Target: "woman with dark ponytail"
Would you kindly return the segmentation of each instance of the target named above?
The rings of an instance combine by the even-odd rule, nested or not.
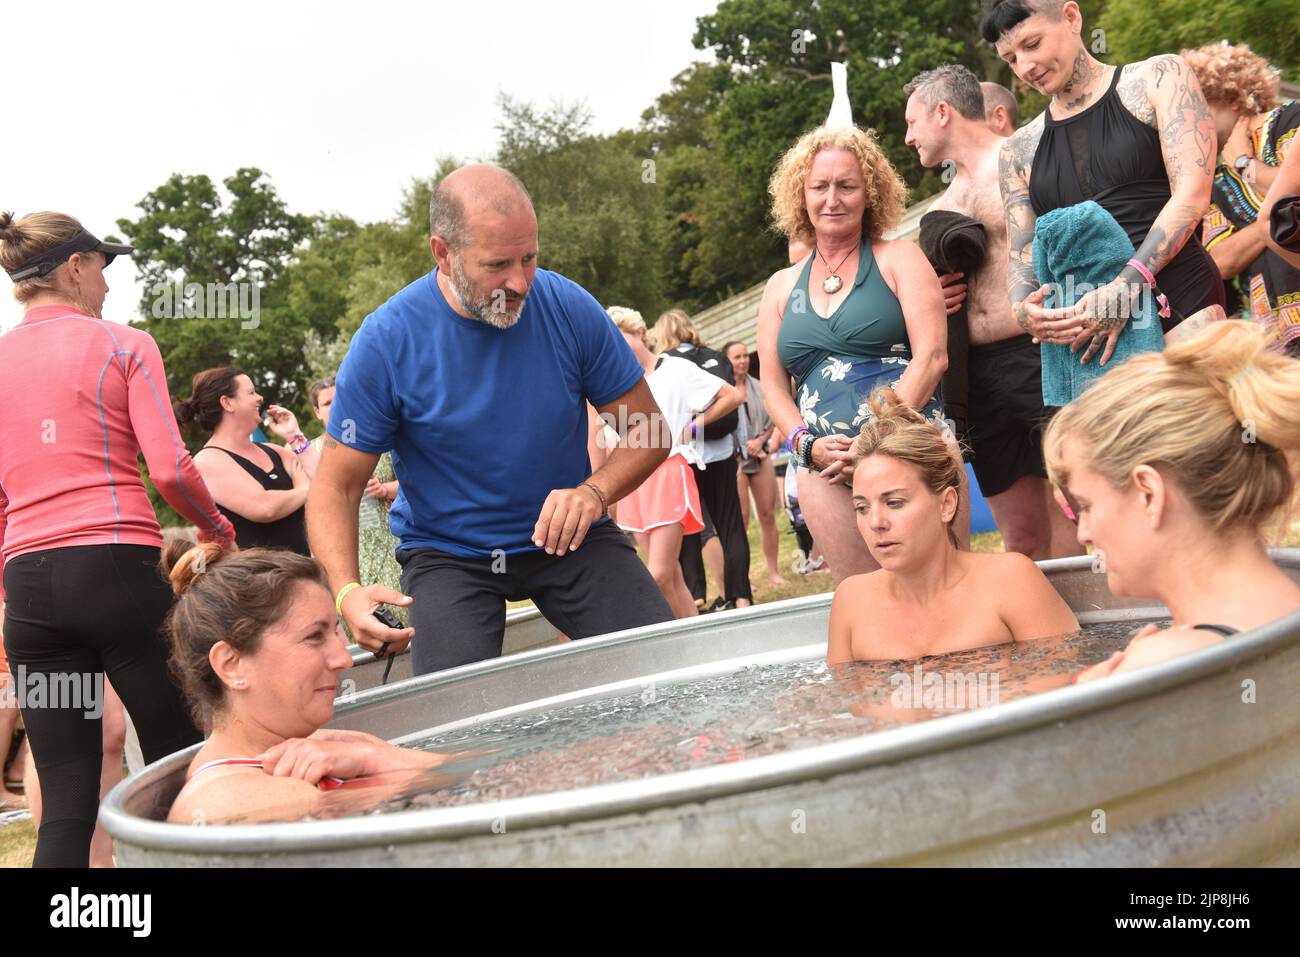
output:
[[[201,371],[192,380],[192,395],[176,404],[177,419],[184,425],[194,424],[211,435],[206,445],[195,453],[195,462],[223,515],[232,522],[242,547],[282,548],[303,555],[310,555],[305,528],[305,503],[318,453],[303,436],[292,413],[274,404],[268,408],[269,428],[285,439],[288,447],[253,442],[251,436],[261,421],[261,399],[250,377],[239,368],[223,367]]]
[[[177,823],[206,825],[301,819],[330,805],[336,811],[338,796],[324,800],[326,792],[354,788],[358,808],[443,782],[427,773],[447,759],[444,755],[396,747],[370,734],[321,728],[332,717],[340,674],[352,664],[324,571],[316,560],[284,551],[257,548],[232,552],[212,542],[192,546],[173,541],[163,561],[178,599],[168,623],[174,671],[183,685],[197,721],[211,728],[211,735],[191,761],[185,785],[175,799],[167,820]]]
[[[0,212],[0,263],[14,282],[14,297],[27,308],[20,324],[0,338],[0,491],[0,540],[3,544],[3,632],[6,652],[17,682],[24,719],[45,801],[35,856],[36,866],[87,867],[100,793],[104,673],[109,677],[135,724],[146,761],[155,761],[200,739],[169,676],[160,626],[172,603],[172,591],[158,573],[162,535],[136,462],[141,451],[158,492],[208,540],[233,543],[235,529],[219,512],[178,435],[158,346],[143,329],[102,321],[106,265],[132,247],[101,242],[70,216],[45,211],[18,219]],[[79,688],[78,700],[36,700],[25,691],[37,688]]]

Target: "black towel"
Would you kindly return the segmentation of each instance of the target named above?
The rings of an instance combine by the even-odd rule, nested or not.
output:
[[[1269,225],[1273,241],[1287,250],[1300,252],[1300,196],[1287,195],[1279,198],[1273,207]]]
[[[927,212],[920,221],[918,244],[938,274],[964,273],[968,284],[971,276],[984,261],[987,241],[984,224],[959,213],[945,210]],[[959,440],[966,440],[968,420],[968,370],[969,332],[966,299],[959,310],[948,317],[948,366],[942,380],[944,415],[953,422]]]

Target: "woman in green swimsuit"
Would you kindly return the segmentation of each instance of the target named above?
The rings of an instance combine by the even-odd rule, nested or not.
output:
[[[907,404],[931,417],[942,419],[938,384],[947,364],[945,307],[938,278],[915,242],[883,238],[902,218],[906,188],[869,133],[855,127],[818,128],[804,135],[784,156],[770,183],[775,224],[789,239],[806,242],[813,250],[804,260],[771,276],[759,310],[758,339],[767,410],[781,432],[791,437],[798,462],[798,498],[812,534],[822,547],[836,581],[878,568],[856,529],[850,491],[850,446],[868,417],[867,399],[876,384],[890,385]],[[956,523],[962,542],[967,538],[969,499],[963,492]],[[794,391],[780,388],[794,377]]]

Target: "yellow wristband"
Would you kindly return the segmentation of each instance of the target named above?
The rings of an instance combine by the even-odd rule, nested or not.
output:
[[[343,599],[351,590],[362,587],[360,582],[353,581],[346,584],[341,588],[336,597],[336,611],[340,618],[342,616],[341,604]]]

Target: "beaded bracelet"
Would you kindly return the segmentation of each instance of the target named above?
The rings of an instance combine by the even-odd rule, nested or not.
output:
[[[799,452],[797,457],[800,465],[805,468],[812,469],[812,450],[817,438],[810,432],[806,432],[800,437]]]

